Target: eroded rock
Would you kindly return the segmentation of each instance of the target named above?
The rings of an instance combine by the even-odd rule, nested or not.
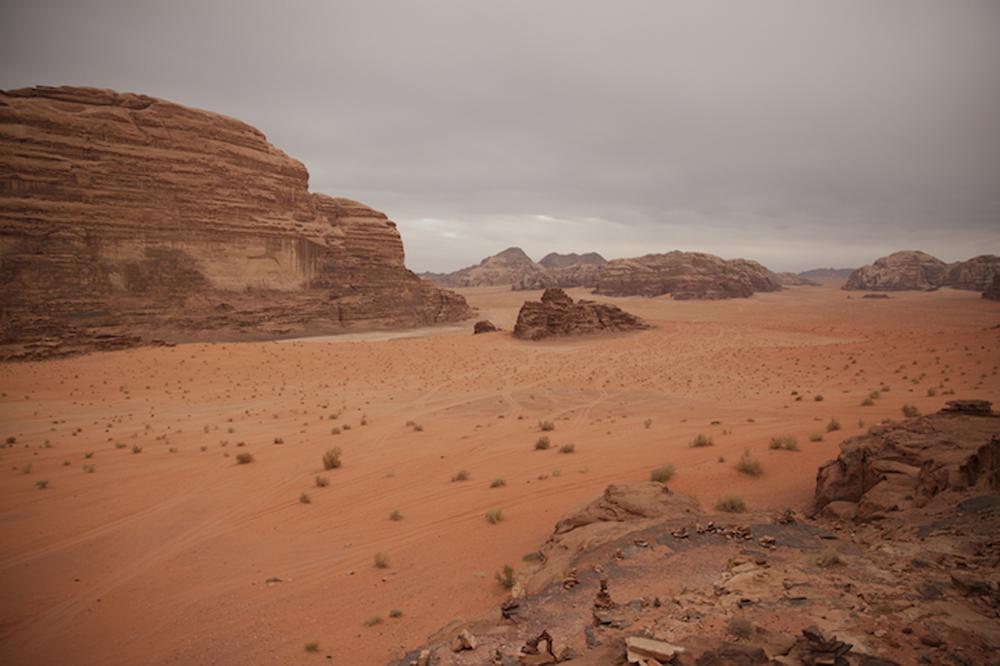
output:
[[[566,336],[605,332],[614,332],[642,330],[650,327],[645,322],[613,305],[584,300],[575,302],[561,288],[545,289],[540,301],[526,301],[521,309],[513,332],[514,336],[522,339],[537,340],[554,336]]]

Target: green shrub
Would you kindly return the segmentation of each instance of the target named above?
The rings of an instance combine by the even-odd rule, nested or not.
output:
[[[310,653],[314,653],[319,652],[320,648],[318,642],[310,642],[305,644],[305,651]]]

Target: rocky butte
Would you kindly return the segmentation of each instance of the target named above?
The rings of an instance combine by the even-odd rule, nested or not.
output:
[[[143,95],[88,88],[40,87],[0,92],[0,326],[0,358],[26,358],[137,344],[153,339],[236,339],[426,325],[466,318],[470,311],[463,298],[421,279],[405,268],[403,246],[395,224],[383,214],[355,201],[309,192],[307,168],[269,143],[262,132],[238,120]]]
[[[537,340],[554,336],[580,335],[601,332],[612,332],[648,329],[650,326],[637,317],[626,312],[615,306],[586,300],[575,301],[560,288],[549,288],[544,291],[540,301],[528,301],[521,307],[513,333],[514,337],[531,340]]]
[[[594,293],[613,296],[639,295],[653,297],[668,294],[677,300],[704,299],[746,298],[757,292],[779,291],[783,288],[772,272],[757,262],[743,259],[726,260],[710,254],[674,251],[663,254],[651,254],[636,258],[612,260],[604,266]]]
[[[897,252],[878,259],[872,264],[857,269],[850,275],[844,288],[848,290],[872,290],[883,291],[926,290],[944,287],[984,292],[988,289],[994,277],[1000,273],[1000,257],[993,255],[981,255],[965,261],[949,264],[924,252],[907,250]]]

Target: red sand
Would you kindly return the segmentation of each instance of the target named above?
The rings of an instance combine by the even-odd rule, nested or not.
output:
[[[666,299],[602,298],[659,326],[639,334],[538,343],[516,341],[506,333],[471,336],[471,326],[423,337],[224,344],[150,348],[0,368],[0,437],[17,437],[13,446],[0,450],[3,541],[0,550],[0,662],[12,664],[381,664],[457,616],[480,613],[503,600],[492,574],[540,545],[560,515],[614,482],[647,479],[651,468],[671,462],[678,471],[670,485],[710,506],[722,494],[739,494],[754,508],[808,508],[818,464],[835,455],[839,441],[884,418],[898,418],[904,402],[932,411],[954,396],[1000,400],[1000,306],[967,292],[905,293],[883,301],[862,300],[835,289],[802,287],[741,301],[675,302]],[[510,330],[520,303],[539,294],[470,288],[464,295],[495,323]],[[740,475],[732,465],[746,447],[764,464],[763,477]],[[539,419],[553,420],[552,450],[534,451]],[[320,456],[333,445],[343,448],[344,468],[323,472]],[[767,450],[771,435],[797,436],[800,452]],[[687,446],[699,432],[714,437],[712,447]],[[885,384],[891,387],[869,408],[860,402]],[[501,508],[505,520],[491,526],[483,514]],[[235,456],[248,450],[256,462],[237,466]],[[388,555],[389,569],[373,566],[376,552]],[[471,472],[468,482],[449,481],[461,469]],[[840,419],[842,430],[826,433],[830,418]],[[317,474],[331,480],[326,488],[313,487]],[[308,642],[320,643],[318,654],[304,652]],[[576,444],[572,455],[557,451],[565,443]],[[388,520],[398,508],[404,520]]]

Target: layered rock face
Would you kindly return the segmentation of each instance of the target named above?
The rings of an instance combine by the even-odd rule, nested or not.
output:
[[[552,252],[542,258],[538,263],[548,270],[554,270],[583,265],[588,265],[600,267],[608,263],[599,253],[593,252],[582,254],[573,253],[561,254]]]
[[[33,88],[0,93],[0,284],[3,290],[0,341],[7,357],[71,351],[74,339],[85,349],[93,339],[121,336],[211,338],[217,334],[268,335],[431,324],[468,317],[465,299],[422,280],[405,268],[402,242],[393,222],[381,213],[355,201],[309,193],[306,167],[271,145],[260,131],[240,121],[146,96],[85,88]]]
[[[710,254],[674,251],[666,254],[652,254],[637,258],[613,260],[605,264],[594,293],[617,296],[631,295],[654,296],[669,294],[677,300],[702,299],[745,298],[756,292],[778,291],[782,288],[771,272],[757,262],[743,259],[726,260]]]
[[[989,401],[950,401],[945,409],[933,415],[910,419],[900,423],[873,427],[868,434],[846,440],[837,459],[822,466],[818,471],[815,500],[816,508],[839,517],[867,520],[883,517],[886,513],[924,505],[939,492],[956,488],[995,492],[1000,490],[1000,414],[992,412]]]
[[[948,264],[921,251],[900,251],[879,259],[873,264],[859,268],[851,274],[844,288],[850,290],[876,290],[880,291],[903,290],[925,290],[944,287],[985,292],[996,275],[1000,274],[1000,257],[993,255],[981,255],[965,261]]]
[[[540,301],[525,302],[520,311],[513,333],[515,337],[532,340],[537,340],[553,336],[565,336],[604,332],[639,330],[649,328],[642,320],[626,312],[615,306],[583,300],[575,302],[562,289],[552,288],[545,290]]]
[[[515,290],[532,290],[548,288],[595,287],[602,269],[607,262],[600,254],[596,253],[576,254],[576,253],[565,254],[549,253],[538,264],[544,268],[543,272],[526,275],[511,287]]]
[[[993,279],[990,285],[983,293],[983,298],[1000,301],[1000,273],[998,273]]]

